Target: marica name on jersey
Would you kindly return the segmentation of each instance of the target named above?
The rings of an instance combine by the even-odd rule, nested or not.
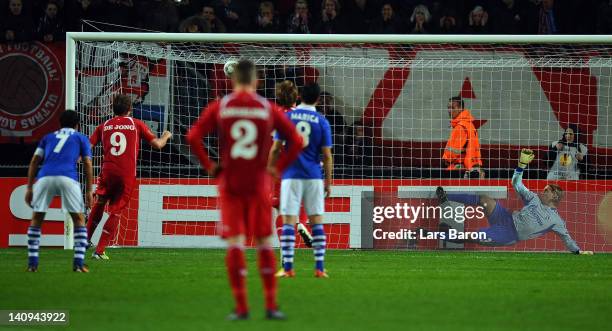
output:
[[[316,115],[312,114],[304,113],[291,113],[290,115],[292,120],[301,120],[310,122],[315,123],[319,123],[319,119]]]

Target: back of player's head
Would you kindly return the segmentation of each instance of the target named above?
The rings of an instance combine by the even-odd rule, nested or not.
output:
[[[296,102],[298,95],[298,91],[295,85],[292,81],[288,80],[283,81],[276,84],[275,94],[277,103],[282,106],[287,107],[292,107]]]
[[[73,110],[66,110],[61,114],[59,119],[61,127],[64,128],[76,128],[80,121],[78,113]]]
[[[256,68],[255,64],[251,61],[246,59],[243,59],[238,61],[234,68],[234,72],[232,76],[236,83],[244,85],[248,85],[253,83],[256,79]]]
[[[321,92],[321,90],[319,84],[315,82],[311,82],[304,85],[301,92],[301,99],[303,103],[307,104],[312,105],[316,104],[320,96]]]
[[[548,184],[548,185],[555,196],[557,198],[554,200],[558,203],[561,201],[564,195],[563,189],[560,186],[556,184]]]
[[[126,95],[120,94],[118,94],[113,97],[113,111],[114,115],[119,116],[128,114],[131,109],[132,105],[132,102],[130,97]]]
[[[463,99],[459,96],[454,96],[450,98],[449,97],[449,102],[455,103],[455,102],[462,108],[464,108],[464,103]]]

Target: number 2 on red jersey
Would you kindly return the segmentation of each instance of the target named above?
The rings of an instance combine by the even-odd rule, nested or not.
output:
[[[242,119],[235,122],[230,129],[230,135],[235,141],[231,148],[230,153],[231,158],[234,159],[242,158],[248,160],[250,160],[256,157],[259,148],[255,142],[258,134],[257,127],[251,120]]]

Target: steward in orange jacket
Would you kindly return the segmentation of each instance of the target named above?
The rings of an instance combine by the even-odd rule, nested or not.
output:
[[[474,119],[469,110],[464,109],[463,100],[459,97],[453,97],[449,99],[448,108],[451,119],[451,125],[452,129],[450,137],[446,145],[443,156],[448,170],[456,170],[463,169],[468,173],[473,171],[477,171],[482,179],[485,175],[481,168],[483,164],[481,159],[480,146],[477,130],[473,123]]]

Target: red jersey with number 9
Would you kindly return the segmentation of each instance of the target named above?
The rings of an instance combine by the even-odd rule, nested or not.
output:
[[[139,150],[139,146],[141,138],[148,142],[152,141],[156,137],[145,123],[129,116],[116,116],[100,125],[96,128],[90,139],[91,145],[94,146],[101,141],[103,151],[102,172],[111,172],[117,174],[121,174],[127,177],[136,177],[136,166]]]
[[[201,139],[209,132],[217,130],[220,144],[220,162],[221,170],[219,187],[220,191],[236,195],[246,195],[263,193],[270,194],[269,177],[266,170],[271,141],[270,136],[272,131],[276,129],[288,135],[297,141],[300,139],[291,122],[287,120],[280,107],[255,93],[245,92],[238,92],[227,95],[222,99],[210,103],[189,133],[189,139],[193,147],[192,151],[197,154],[206,169],[211,165],[201,143]],[[281,171],[288,164],[288,160],[279,160],[278,165]],[[298,150],[287,156],[293,160],[297,156]]]

